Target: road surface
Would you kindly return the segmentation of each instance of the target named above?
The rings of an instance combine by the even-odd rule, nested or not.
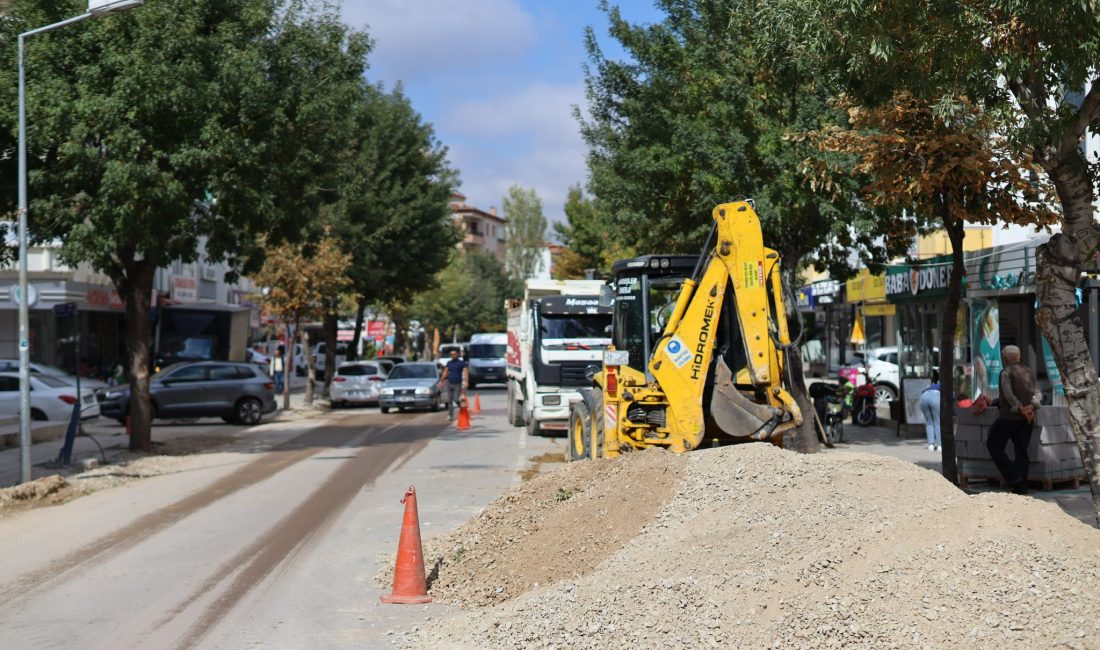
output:
[[[394,551],[402,515],[401,495],[410,483],[417,486],[423,535],[430,536],[461,523],[515,482],[531,458],[564,450],[562,439],[531,438],[504,423],[504,393],[481,392],[483,412],[470,431],[457,432],[442,413],[381,414],[375,409],[340,412],[320,421],[271,424],[254,430],[255,441],[234,451],[200,455],[182,471],[99,492],[61,506],[25,512],[0,521],[0,635],[6,648],[98,648],[389,647],[387,632],[407,626],[439,607],[380,605],[374,579],[380,553]]]

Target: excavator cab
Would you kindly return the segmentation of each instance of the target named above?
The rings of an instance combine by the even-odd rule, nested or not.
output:
[[[615,262],[610,287],[614,310],[612,348],[605,353],[603,367],[593,374],[594,388],[582,393],[582,399],[570,407],[570,458],[613,456],[631,449],[660,446],[676,452],[732,442],[765,441],[781,444],[782,433],[802,424],[801,413],[788,390],[786,354],[791,347],[780,279],[778,253],[763,246],[760,222],[750,201],[741,201],[717,206],[713,212],[714,224],[700,256],[651,255]]]

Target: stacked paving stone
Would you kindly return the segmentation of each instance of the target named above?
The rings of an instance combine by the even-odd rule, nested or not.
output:
[[[1029,480],[1040,483],[1047,491],[1057,485],[1069,485],[1075,487],[1085,480],[1085,473],[1072,428],[1068,420],[1068,408],[1063,406],[1045,406],[1037,412],[1037,419],[1028,452],[1029,458]],[[956,450],[961,485],[965,487],[974,480],[1000,481],[1000,476],[989,455],[986,445],[991,428],[997,416],[997,410],[994,406],[978,416],[969,409],[957,408],[955,414],[955,430]],[[1005,450],[1011,459],[1015,455],[1011,443]]]

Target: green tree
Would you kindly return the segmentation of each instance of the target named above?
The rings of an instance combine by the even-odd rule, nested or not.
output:
[[[87,263],[111,278],[125,304],[131,385],[132,449],[151,449],[149,383],[151,336],[149,312],[154,272],[175,261],[224,260],[239,270],[257,269],[263,254],[256,241],[261,232],[274,241],[295,234],[316,212],[333,165],[332,152],[362,75],[370,42],[343,26],[333,8],[309,0],[154,0],[138,11],[36,37],[29,50],[32,179],[31,226],[36,238],[61,241],[60,258],[69,264]],[[9,33],[79,13],[86,5],[72,0],[45,2],[16,0],[12,17],[0,23]],[[14,88],[9,65],[5,87]],[[14,57],[14,39],[8,39],[10,56]]]
[[[544,248],[546,243],[548,223],[543,213],[542,202],[534,189],[513,185],[502,201],[502,209],[506,220],[505,267],[510,278],[521,282],[531,277],[541,269]]]
[[[576,185],[570,188],[564,208],[567,222],[554,224],[553,229],[566,249],[561,255],[556,265],[555,274],[564,279],[577,279],[584,278],[587,270],[592,269],[601,275],[609,273],[611,265],[615,260],[630,257],[630,251],[623,242],[609,215],[595,198],[585,196],[580,186]]]
[[[408,309],[408,316],[417,320],[427,329],[438,328],[447,340],[467,340],[471,334],[483,331],[503,331],[505,326],[505,299],[516,295],[517,281],[509,278],[502,264],[493,256],[477,251],[454,253],[447,267],[439,273],[436,287],[418,295]]]
[[[1076,307],[1076,287],[1082,269],[1100,243],[1094,215],[1100,166],[1086,159],[1081,144],[1088,129],[1100,130],[1100,11],[1095,0],[1072,2],[1044,0],[1023,3],[1012,0],[960,0],[952,2],[909,2],[905,0],[852,0],[841,12],[828,0],[751,1],[763,19],[757,37],[773,49],[772,56],[815,65],[822,76],[845,88],[868,106],[887,102],[896,90],[905,90],[935,106],[938,114],[951,118],[967,100],[980,104],[988,111],[1002,114],[1003,136],[1019,157],[1034,161],[1052,181],[1061,210],[1061,231],[1037,250],[1037,326],[1049,342],[1065,385],[1070,414],[1100,521],[1100,382],[1087,346],[1084,325]]]
[[[904,236],[884,238],[888,228],[898,233],[918,231],[916,219],[884,218],[859,200],[857,181],[839,178],[837,191],[828,196],[813,191],[799,173],[804,159],[818,154],[807,143],[790,140],[787,135],[845,123],[843,114],[828,106],[829,92],[810,72],[796,63],[779,66],[763,56],[752,40],[755,17],[734,0],[658,0],[666,18],[651,25],[633,25],[624,20],[618,10],[602,3],[611,23],[611,34],[627,55],[625,61],[606,58],[592,30],[586,36],[590,62],[587,80],[588,118],[581,131],[589,145],[590,190],[610,213],[615,230],[628,234],[638,252],[696,253],[706,237],[713,207],[743,195],[756,200],[766,243],[782,255],[785,283],[791,296],[798,271],[807,265],[829,270],[840,280],[851,272],[852,252],[876,262],[903,251],[908,242]],[[807,417],[795,445],[804,450],[817,446],[811,406],[803,384],[800,354],[796,347],[790,355],[795,395]],[[792,303],[788,305],[790,320],[800,320]]]
[[[347,140],[348,151],[341,174],[338,199],[332,209],[330,221],[345,250],[353,256],[350,273],[354,283],[356,323],[352,349],[358,349],[366,306],[390,304],[394,315],[400,317],[400,307],[414,294],[431,286],[437,273],[445,267],[459,235],[451,225],[450,197],[459,180],[447,160],[447,150],[437,140],[432,129],[413,108],[400,86],[388,93],[380,86],[364,84],[354,110],[354,124]],[[335,340],[325,348],[334,348]],[[399,335],[405,330],[398,326]]]

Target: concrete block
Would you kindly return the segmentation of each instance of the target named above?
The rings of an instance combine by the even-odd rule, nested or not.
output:
[[[32,444],[54,440],[63,437],[67,429],[68,423],[38,422],[33,423],[31,432]]]
[[[957,441],[980,441],[982,427],[977,424],[958,424],[955,428],[955,437]]]

